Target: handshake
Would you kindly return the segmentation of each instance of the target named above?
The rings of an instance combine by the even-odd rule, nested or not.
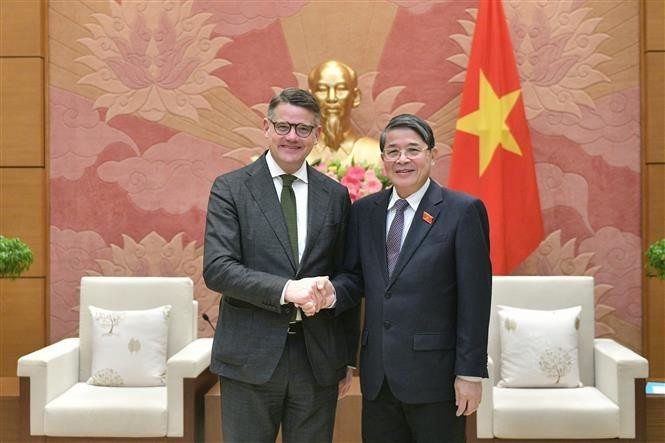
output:
[[[322,309],[330,307],[336,300],[332,283],[327,276],[321,276],[319,277],[313,277],[290,281],[286,288],[284,299],[287,302],[294,303],[296,307],[300,308],[306,316],[311,316],[317,313]]]

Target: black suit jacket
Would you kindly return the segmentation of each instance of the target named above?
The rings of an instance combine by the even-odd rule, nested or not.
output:
[[[365,300],[365,322],[361,340],[360,372],[363,395],[371,400],[376,398],[385,376],[396,398],[406,403],[423,403],[454,400],[454,380],[456,375],[487,377],[487,339],[491,294],[491,267],[489,257],[489,229],[486,211],[481,201],[468,195],[443,188],[432,181],[417,210],[401,251],[392,278],[388,278],[386,252],[386,215],[391,189],[360,199],[352,206],[344,273],[333,280],[337,295],[337,311],[342,312],[355,306],[364,292]]]
[[[308,205],[306,246],[297,269],[292,254],[285,222],[264,154],[255,163],[216,178],[212,187],[208,208],[205,238],[203,276],[208,287],[223,294],[212,350],[211,372],[251,384],[260,384],[269,380],[284,350],[292,304],[280,306],[280,297],[287,280],[320,275],[334,276],[341,268],[350,201],[346,188],[308,166]],[[318,383],[325,386],[337,383],[345,374],[346,364],[354,364],[359,333],[359,309],[339,317],[325,310],[314,316],[302,318],[307,354]]]

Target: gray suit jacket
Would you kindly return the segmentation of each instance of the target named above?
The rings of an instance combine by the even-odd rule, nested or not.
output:
[[[292,254],[285,222],[264,154],[254,163],[218,177],[212,187],[208,208],[205,238],[203,274],[207,287],[223,294],[212,350],[211,371],[222,376],[253,384],[260,384],[269,380],[282,354],[286,341],[289,318],[293,305],[280,305],[280,297],[287,280],[322,275],[334,276],[341,268],[350,200],[345,187],[308,166],[308,205],[306,246],[297,270]],[[346,364],[355,364],[359,330],[359,311],[355,309],[343,316],[335,316],[333,311],[324,310],[312,317],[303,317],[303,327],[308,357],[318,383],[323,386],[337,383],[345,374]]]
[[[405,403],[425,403],[455,400],[453,384],[456,375],[487,377],[487,343],[491,294],[491,266],[489,256],[489,230],[487,213],[481,201],[468,195],[441,187],[432,180],[416,212],[392,276],[388,278],[386,252],[386,213],[391,190],[386,190],[361,199],[353,205],[349,227],[345,272],[333,280],[337,293],[336,311],[342,312],[358,303],[363,293],[365,297],[365,322],[361,340],[360,373],[363,396],[372,400],[378,395],[382,382],[386,377],[395,396]]]

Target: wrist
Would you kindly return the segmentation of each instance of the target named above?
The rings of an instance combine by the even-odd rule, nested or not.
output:
[[[285,284],[281,294],[280,301],[280,305],[284,305],[290,303],[290,302],[287,298],[287,294],[288,288],[292,280],[287,280],[286,284]]]

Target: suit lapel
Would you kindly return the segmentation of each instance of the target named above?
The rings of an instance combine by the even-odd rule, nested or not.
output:
[[[328,210],[328,206],[331,202],[329,196],[329,192],[328,185],[322,177],[314,172],[312,167],[307,166],[308,178],[308,191],[307,230],[306,243],[300,263],[305,263],[315,244],[325,220]]]
[[[385,283],[388,284],[387,258],[386,243],[387,227],[386,229],[387,207],[393,189],[382,190],[383,194],[375,201],[375,205],[370,214],[367,222],[370,227],[370,244],[374,245],[376,257]]]
[[[409,261],[437,219],[441,208],[440,204],[443,200],[440,186],[432,180],[416,211],[408,233],[402,246],[399,257],[389,283],[392,284]],[[423,217],[425,211],[432,217],[432,223],[426,222]]]
[[[287,255],[295,272],[296,269],[295,262],[290,245],[287,228],[278,198],[276,194],[272,178],[269,171],[264,154],[263,156],[255,161],[254,167],[248,170],[249,177],[247,181],[247,186],[249,191],[257,203],[268,223],[274,232],[286,255]]]

